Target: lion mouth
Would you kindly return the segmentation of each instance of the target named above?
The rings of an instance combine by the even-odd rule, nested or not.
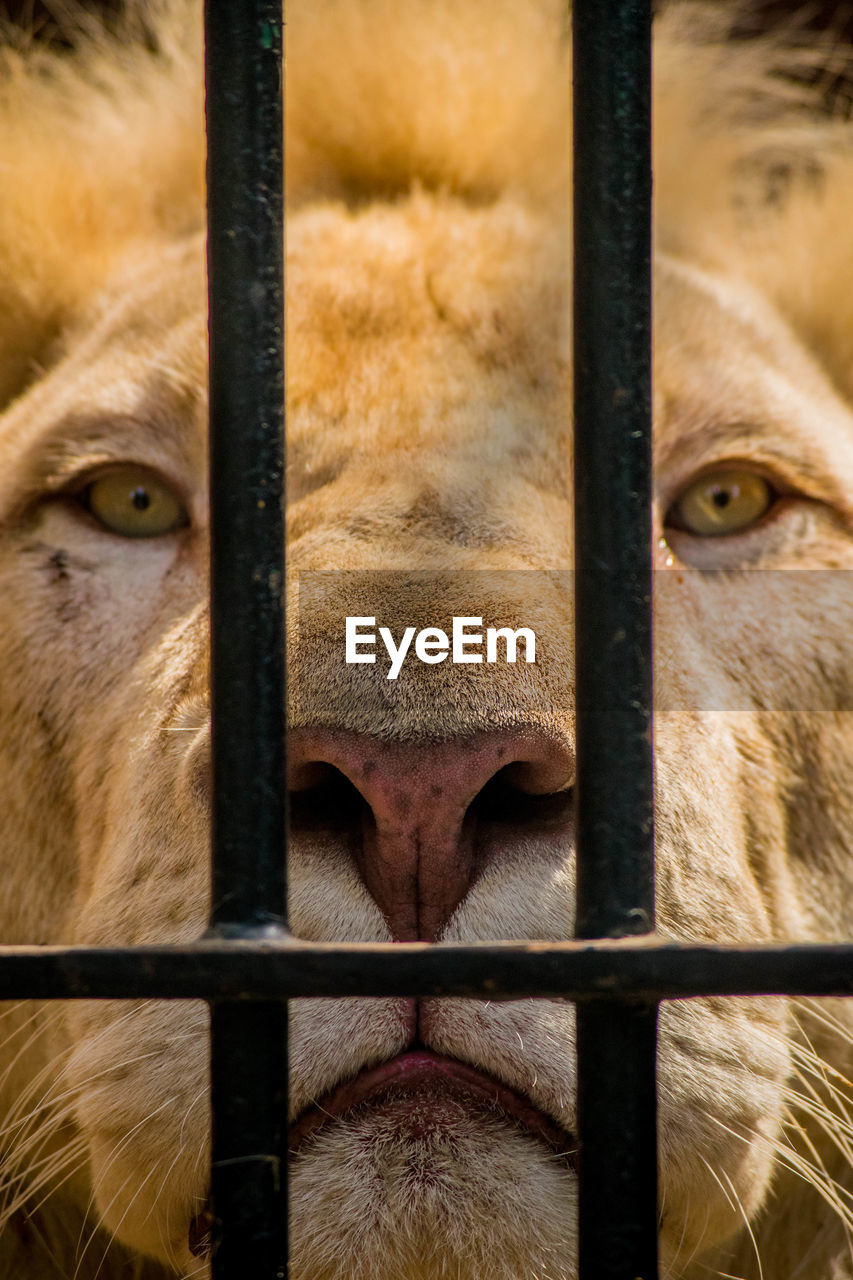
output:
[[[546,1144],[553,1152],[573,1164],[577,1145],[570,1134],[526,1097],[493,1077],[457,1059],[444,1056],[423,1048],[409,1050],[388,1061],[364,1070],[351,1080],[344,1082],[315,1102],[296,1119],[290,1128],[289,1149],[294,1155],[322,1129],[355,1108],[371,1106],[381,1110],[393,1110],[413,1138],[424,1137],[441,1124],[443,1110],[449,1105],[501,1116]]]
[[[459,1060],[418,1047],[360,1073],[315,1101],[290,1125],[289,1154],[296,1155],[326,1127],[355,1109],[373,1107],[394,1117],[411,1139],[429,1137],[446,1122],[448,1109],[458,1115],[460,1110],[500,1117],[539,1140],[576,1172],[577,1143],[574,1137],[524,1095],[491,1076]],[[209,1257],[214,1219],[208,1204],[192,1222],[189,1235],[189,1250],[197,1257]]]

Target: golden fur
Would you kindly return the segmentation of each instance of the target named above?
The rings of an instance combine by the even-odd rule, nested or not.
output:
[[[573,717],[567,570],[571,562],[567,39],[558,0],[301,0],[288,5],[289,550],[293,567],[290,724],[315,753],[357,734],[402,759],[437,757],[487,730],[527,735],[568,761]],[[201,112],[195,10],[176,7],[153,21],[157,43],[90,33],[77,56],[8,49],[0,77],[0,670],[4,942],[139,942],[195,938],[207,920],[207,776],[205,378]],[[773,73],[782,51],[765,44],[723,45],[719,14],[693,3],[660,19],[656,97],[656,724],[660,931],[681,939],[846,938],[853,927],[851,674],[853,519],[851,135]],[[206,1196],[205,1010],[153,1003],[10,1007],[2,1017],[0,1279],[205,1276],[186,1235]],[[679,1002],[664,1008],[661,1029],[662,1254],[665,1276],[843,1280],[853,1278],[849,1011],[843,1003],[777,999]],[[293,1161],[294,1275],[300,1280],[572,1280],[574,1179],[547,1148],[497,1115],[459,1114],[431,1143],[367,1108],[326,1129]],[[294,1114],[344,1080],[403,1051],[412,1039],[490,1072],[571,1131],[573,1010],[562,1002],[385,1001],[298,1002],[292,1015]],[[573,869],[565,835],[525,830],[489,836],[491,854],[442,929],[445,940],[571,936]],[[391,689],[380,666],[345,667],[338,642],[344,615],[374,611],[396,631],[470,613],[536,629],[542,655],[535,668],[409,667]],[[291,869],[293,927],[306,938],[378,940],[391,936],[341,833],[299,829]],[[146,465],[182,496],[190,524],[160,537],[111,534],[79,505],[83,482],[127,461]],[[779,495],[769,519],[726,538],[699,538],[663,521],[694,477],[726,463],[770,476]]]

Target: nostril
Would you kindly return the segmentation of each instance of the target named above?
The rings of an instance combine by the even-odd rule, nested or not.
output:
[[[477,823],[502,825],[539,831],[563,825],[572,819],[574,796],[573,787],[564,786],[554,791],[529,790],[529,770],[514,763],[502,769],[486,783],[469,807],[469,813]]]
[[[335,766],[323,762],[315,761],[302,766],[293,778],[290,793],[290,824],[293,831],[347,831],[358,825],[369,811],[369,807],[361,794],[351,781]]]
[[[506,765],[497,776],[505,775],[505,780],[519,791],[532,796],[561,793],[570,788],[573,777],[573,761],[569,753],[564,749],[554,746],[553,749],[532,754],[530,758],[519,758]]]

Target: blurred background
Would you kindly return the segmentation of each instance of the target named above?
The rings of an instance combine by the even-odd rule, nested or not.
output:
[[[803,30],[832,32],[837,38],[853,43],[853,3],[849,0],[811,0],[807,4],[797,0],[722,0],[731,8],[733,33],[744,38],[770,29],[792,25]],[[76,12],[121,11],[123,0],[61,0],[0,0],[0,13],[13,21],[39,33],[41,38],[54,38],[65,17]],[[139,0],[124,0],[131,4]]]
[[[820,69],[813,72],[813,78],[822,82],[827,106],[836,113],[853,117],[853,0],[751,0],[717,0],[717,7],[731,12],[730,28],[732,39],[747,40],[771,31],[791,45],[805,44],[814,49],[816,41],[825,48],[825,57],[818,58]],[[146,0],[0,0],[0,39],[19,29],[27,32],[27,37],[63,46],[73,45],[73,30],[85,29],[87,15],[97,14],[115,17],[128,8],[144,13]],[[663,7],[668,0],[653,0],[655,10]],[[706,4],[708,0],[687,0],[692,3]]]

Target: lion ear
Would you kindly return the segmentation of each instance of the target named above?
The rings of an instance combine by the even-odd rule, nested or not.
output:
[[[825,148],[816,177],[795,184],[778,209],[769,209],[760,220],[754,220],[739,237],[742,273],[772,301],[831,378],[842,395],[853,405],[853,124],[826,130],[830,146]]]
[[[37,376],[38,365],[61,330],[87,306],[124,259],[141,246],[191,234],[204,224],[204,136],[201,79],[201,19],[194,0],[171,0],[157,21],[156,36],[130,19],[104,28],[88,22],[73,52],[56,52],[35,42],[20,48],[0,48],[0,408]]]
[[[774,304],[846,398],[853,403],[853,121],[829,112],[825,92],[828,76],[853,84],[853,52],[839,40],[823,37],[807,44],[782,34],[734,42],[727,36],[728,7],[696,3],[668,7],[658,22],[655,119],[656,240],[660,248],[733,279],[748,282]]]

